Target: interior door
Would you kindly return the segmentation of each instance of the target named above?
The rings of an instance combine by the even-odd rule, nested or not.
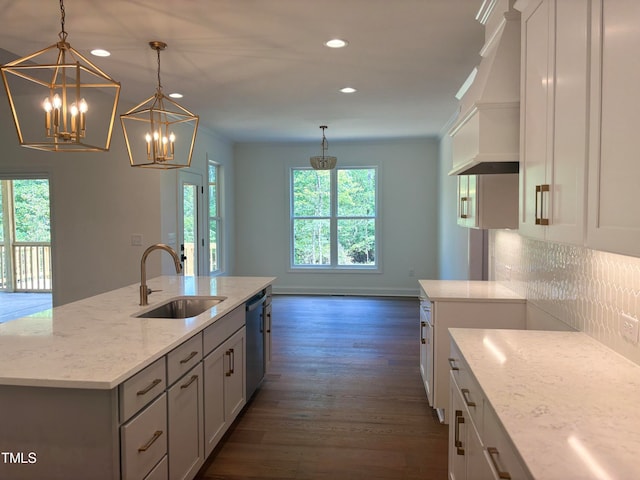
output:
[[[179,194],[178,227],[179,236],[178,241],[179,252],[183,266],[183,272],[185,276],[196,276],[207,270],[202,267],[204,260],[204,254],[203,221],[202,217],[203,207],[203,180],[201,175],[189,172],[179,172]]]

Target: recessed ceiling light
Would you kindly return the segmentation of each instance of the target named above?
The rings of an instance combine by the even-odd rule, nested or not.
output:
[[[340,92],[345,93],[353,93],[357,91],[355,88],[351,87],[345,87],[341,89],[340,88]]]
[[[336,38],[337,39],[332,39],[325,42],[325,46],[329,47],[330,48],[342,48],[347,46],[348,42],[345,40],[340,39]]]
[[[95,49],[90,52],[90,53],[95,56],[102,57],[107,57],[111,55],[109,51],[102,49]]]
[[[175,92],[169,94],[169,97],[174,98],[183,98],[183,94]]]

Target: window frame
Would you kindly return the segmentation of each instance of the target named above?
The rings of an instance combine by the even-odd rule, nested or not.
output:
[[[313,167],[301,166],[291,166],[288,173],[289,197],[289,263],[287,271],[291,273],[301,272],[306,273],[312,272],[316,273],[381,273],[381,259],[380,254],[381,250],[380,239],[381,222],[380,197],[380,168],[376,165],[350,165],[337,167],[330,170],[330,211],[329,216],[315,217],[304,216],[294,217],[294,171],[301,170],[313,170]],[[338,204],[338,170],[366,170],[368,169],[375,170],[375,216],[337,216]],[[372,219],[374,222],[375,235],[374,265],[338,265],[338,220],[345,220]],[[296,219],[328,219],[330,226],[330,263],[321,265],[295,265],[295,249],[294,224]]]
[[[207,190],[207,204],[206,208],[207,214],[207,220],[206,231],[208,248],[207,251],[207,268],[209,276],[215,276],[223,273],[223,254],[222,256],[223,247],[222,234],[223,224],[221,198],[222,200],[221,189],[221,181],[222,165],[208,158],[206,176]],[[216,243],[217,269],[211,270],[211,240],[210,235],[212,222],[216,224]],[[215,192],[215,204],[217,208],[217,212],[213,216],[211,210],[211,188],[214,184]],[[212,166],[215,170],[215,182],[210,182],[210,169]]]

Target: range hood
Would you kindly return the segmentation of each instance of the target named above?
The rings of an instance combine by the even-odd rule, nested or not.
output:
[[[512,8],[513,0],[508,0],[506,10],[493,13],[485,18],[486,24],[485,45],[481,52],[482,60],[477,68],[477,72],[469,87],[460,99],[460,113],[449,133],[452,138],[453,168],[448,175],[496,174],[519,173],[520,73],[520,13]]]

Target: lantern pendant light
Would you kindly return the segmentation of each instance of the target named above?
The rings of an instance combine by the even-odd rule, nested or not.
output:
[[[333,156],[324,155],[328,149],[328,143],[325,136],[325,129],[329,127],[323,125],[319,127],[322,129],[322,143],[321,141],[322,155],[320,156],[312,156],[310,159],[310,163],[314,170],[331,170],[336,166],[337,158]]]
[[[3,65],[0,69],[20,144],[25,147],[54,152],[89,152],[109,150],[121,85],[114,80],[68,44],[65,28],[65,4],[60,0],[61,26],[58,42],[42,50]]]
[[[190,166],[199,121],[199,117],[181,106],[176,102],[163,94],[160,76],[160,52],[167,47],[166,43],[159,41],[151,41],[149,46],[157,52],[157,78],[158,82],[156,93],[120,117],[131,166],[136,167],[163,169],[170,169],[181,168]]]

